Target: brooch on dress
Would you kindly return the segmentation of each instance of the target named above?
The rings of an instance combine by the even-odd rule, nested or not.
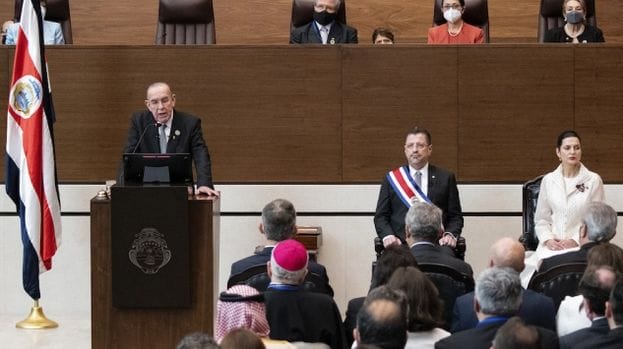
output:
[[[576,189],[581,192],[583,192],[587,189],[589,188],[583,183],[580,184],[576,185]]]

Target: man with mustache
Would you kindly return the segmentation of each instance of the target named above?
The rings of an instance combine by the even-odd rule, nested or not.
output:
[[[391,171],[384,177],[381,187],[374,219],[375,228],[385,247],[394,244],[405,243],[405,215],[413,202],[426,202],[434,204],[442,210],[443,214],[442,219],[444,232],[438,241],[440,245],[454,248],[462,230],[463,224],[462,212],[455,175],[450,172],[430,164],[429,159],[432,153],[432,139],[429,131],[423,128],[415,127],[407,133],[404,149],[408,164]]]

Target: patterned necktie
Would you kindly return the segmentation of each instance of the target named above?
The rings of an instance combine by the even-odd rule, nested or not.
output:
[[[421,188],[422,184],[421,185],[422,173],[420,171],[416,171],[415,173],[415,177],[414,179],[417,185]]]
[[[160,127],[159,144],[160,142],[160,152],[162,153],[166,153],[167,151],[167,141],[165,129],[167,128],[166,124],[162,124]]]
[[[321,39],[323,44],[326,44],[328,39],[328,34],[329,32],[327,27],[324,26],[320,28]]]

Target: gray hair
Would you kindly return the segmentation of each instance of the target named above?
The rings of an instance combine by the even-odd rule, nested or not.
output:
[[[296,232],[296,212],[292,203],[284,199],[276,199],[267,204],[262,211],[262,221],[264,228],[264,232],[268,240],[281,241],[291,238]]]
[[[302,268],[296,271],[291,271],[281,267],[274,259],[274,256],[271,255],[271,261],[270,266],[272,275],[271,278],[271,282],[283,283],[284,284],[297,285],[302,284],[307,273],[307,267],[308,263]]]
[[[177,344],[176,349],[218,349],[219,347],[215,340],[208,334],[199,332],[195,332],[187,335],[182,338]]]
[[[341,0],[335,0],[336,6],[336,11],[339,10],[339,9],[341,5]],[[317,4],[318,0],[314,0],[314,7]]]
[[[475,297],[481,307],[480,311],[484,314],[491,315],[512,316],[518,313],[522,300],[522,290],[520,278],[518,272],[510,268],[493,267],[484,270],[479,276],[476,281],[475,292]]]
[[[582,221],[586,226],[589,241],[600,242],[610,241],[616,234],[617,218],[617,212],[610,206],[601,202],[590,202],[585,207]]]
[[[405,224],[408,232],[417,240],[435,242],[438,238],[442,225],[442,212],[439,208],[432,204],[416,202],[408,211],[405,218]]]

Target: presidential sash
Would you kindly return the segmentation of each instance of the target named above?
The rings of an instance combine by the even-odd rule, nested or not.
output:
[[[387,177],[388,181],[403,203],[409,208],[412,206],[414,201],[431,203],[431,201],[416,183],[414,179],[410,174],[409,167],[405,165],[388,172]]]

